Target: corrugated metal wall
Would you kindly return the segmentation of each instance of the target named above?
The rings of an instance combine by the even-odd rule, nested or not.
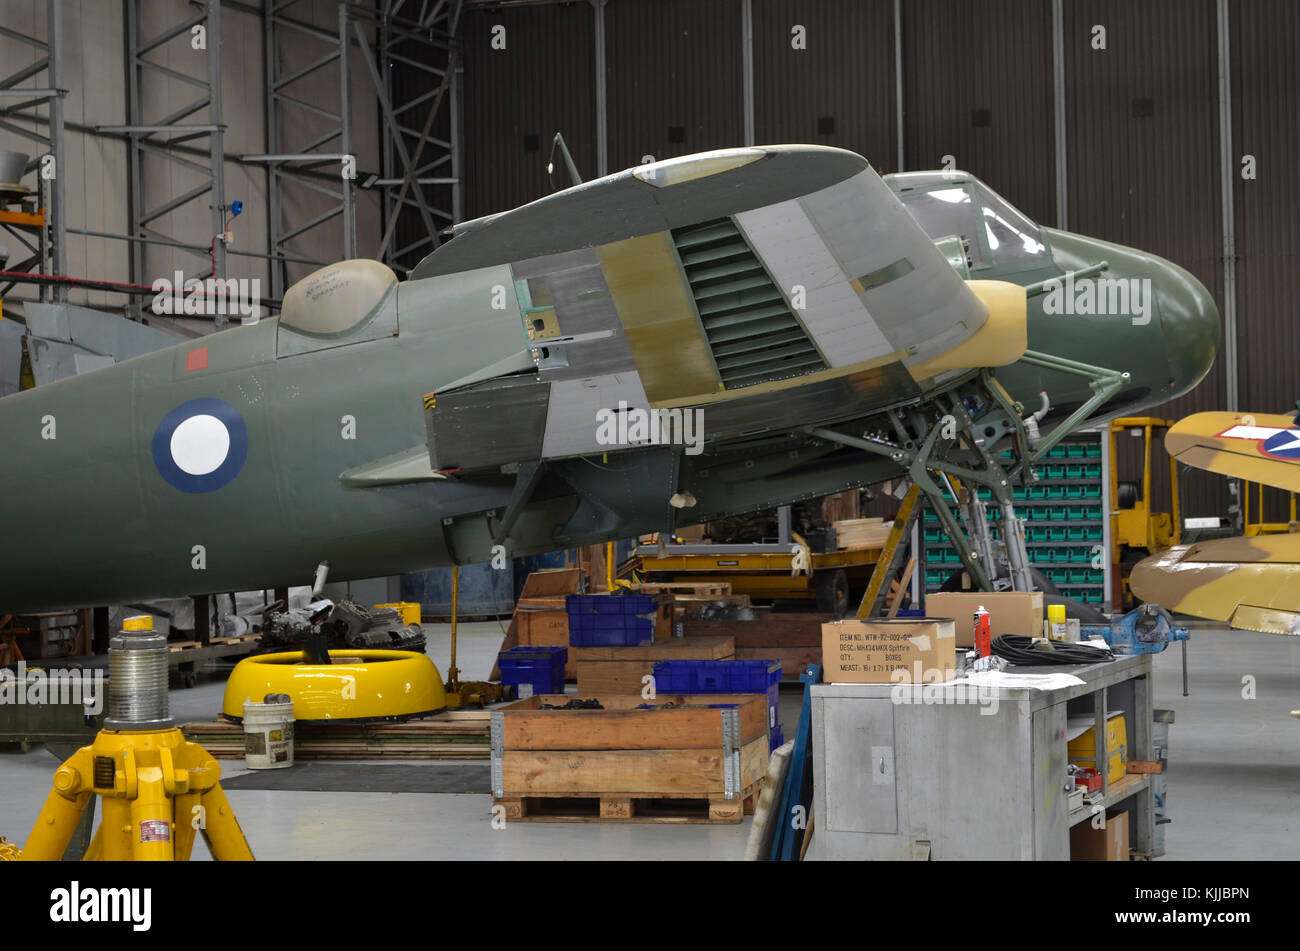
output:
[[[1151,251],[1188,269],[1211,291],[1223,311],[1222,281],[1216,11],[1214,0],[1152,0],[1138,4],[1120,0],[1091,0],[1064,4],[1069,230]],[[1196,469],[1180,473],[1186,515],[1222,514],[1228,502],[1224,480]],[[1219,365],[1189,395],[1148,412],[1173,418],[1225,405],[1224,376]],[[1139,479],[1141,460],[1125,450],[1137,441],[1120,441],[1121,478]],[[1164,498],[1168,481],[1164,465],[1156,464],[1156,499]],[[1105,29],[1105,49],[1093,49],[1094,26]]]
[[[1051,17],[1050,0],[988,0],[978,3],[952,3],[945,0],[909,0],[903,6],[903,42],[906,164],[909,169],[940,168],[945,155],[953,156],[956,167],[976,174],[1033,219],[1049,225],[1055,221]]]
[[[1236,238],[1240,408],[1247,412],[1282,412],[1293,409],[1300,393],[1296,367],[1300,354],[1300,321],[1295,317],[1300,295],[1300,182],[1290,161],[1300,154],[1300,56],[1300,6],[1290,0],[1237,0],[1230,9],[1232,72],[1233,143],[1236,163],[1234,198]],[[1286,518],[1282,493],[1268,490],[1265,516],[1272,520]],[[1241,161],[1247,154],[1255,159],[1255,179],[1243,179]]]
[[[1217,15],[1215,0],[1069,0],[1063,5],[1069,229],[1155,252],[1186,267],[1224,304],[1220,196]],[[1056,223],[1051,1],[989,0],[980,4],[902,0],[905,167],[937,167],[945,154],[986,181],[1038,221]],[[1300,332],[1289,313],[1300,293],[1300,237],[1292,224],[1300,215],[1300,180],[1289,174],[1286,160],[1300,150],[1295,94],[1300,85],[1300,6],[1287,0],[1231,0],[1233,152],[1256,157],[1257,179],[1236,182],[1240,404],[1244,410],[1280,411],[1300,395],[1300,375],[1293,368]],[[564,130],[584,175],[595,174],[594,18],[586,4],[469,11],[464,19],[466,216],[501,210],[546,193],[545,155],[524,152],[524,136],[537,135],[543,151],[554,129]],[[609,168],[743,142],[742,0],[610,0],[606,14]],[[893,0],[753,0],[754,121],[756,142],[816,141],[862,151],[882,173],[895,167]],[[1228,502],[1223,479],[1189,469],[1182,498],[1188,515],[1223,513]],[[1224,373],[1220,365],[1185,398],[1150,412],[1171,417],[1226,405]],[[507,24],[509,53],[489,49],[489,27]],[[1124,475],[1136,478],[1134,454],[1120,450]],[[805,27],[806,50],[791,47],[793,27]],[[1106,49],[1094,49],[1095,26],[1105,28]]]
[[[799,142],[834,146],[854,151],[866,156],[879,173],[896,171],[895,77],[893,0],[753,0],[753,34],[755,141],[760,144]]]
[[[612,0],[606,11],[609,167],[612,171],[638,164],[647,154],[659,159],[743,144],[743,115],[741,6],[738,0],[659,0],[653,3]]]
[[[583,178],[596,177],[594,31],[592,7],[585,3],[465,11],[462,18],[461,35],[463,63],[464,205],[466,219],[506,210],[570,185],[559,160],[551,183],[545,170],[554,133],[561,131]],[[492,49],[492,26],[505,26],[505,50]]]

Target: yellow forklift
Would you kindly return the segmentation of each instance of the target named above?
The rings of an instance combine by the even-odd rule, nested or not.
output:
[[[1177,462],[1169,456],[1170,511],[1153,511],[1153,455],[1155,439],[1166,433],[1174,421],[1152,417],[1127,417],[1114,420],[1109,425],[1109,471],[1111,510],[1111,557],[1114,583],[1113,602],[1117,611],[1129,611],[1133,606],[1128,577],[1134,565],[1150,555],[1180,544],[1181,524],[1179,516]],[[1141,483],[1119,481],[1118,436],[1121,432],[1142,440],[1143,467]]]

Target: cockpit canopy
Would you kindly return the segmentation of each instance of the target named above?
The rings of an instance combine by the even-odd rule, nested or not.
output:
[[[1001,271],[1026,271],[1052,267],[1051,251],[1046,238],[1036,224],[980,180],[966,172],[918,172],[884,175],[884,179],[924,231],[934,240],[956,234],[967,242],[972,277],[978,277],[981,270],[996,266]]]

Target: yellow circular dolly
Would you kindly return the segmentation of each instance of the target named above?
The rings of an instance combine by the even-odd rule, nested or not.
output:
[[[287,694],[293,701],[296,721],[357,722],[409,719],[438,712],[446,708],[446,694],[439,671],[427,655],[413,652],[371,649],[328,650],[331,664],[305,663],[303,652],[295,651],[258,655],[241,660],[230,675],[223,699],[222,718],[241,723],[245,700],[261,701],[267,694]]]

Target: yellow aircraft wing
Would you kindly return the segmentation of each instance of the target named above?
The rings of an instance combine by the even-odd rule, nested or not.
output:
[[[1291,492],[1300,492],[1300,429],[1292,415],[1203,412],[1182,419],[1169,430],[1165,438],[1165,449],[1182,463],[1224,475],[1273,486]]]
[[[1300,573],[1300,533],[1219,539],[1171,548],[1145,559],[1134,567],[1130,578],[1131,589],[1141,600],[1157,603],[1173,611],[1229,624],[1233,628],[1277,634],[1300,634],[1300,585],[1295,582]]]

